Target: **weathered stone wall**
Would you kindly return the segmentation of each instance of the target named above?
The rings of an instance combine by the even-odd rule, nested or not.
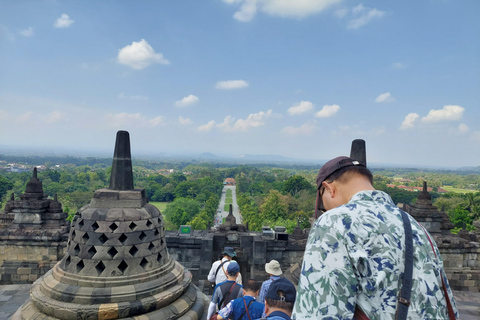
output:
[[[264,269],[265,264],[273,259],[279,261],[284,271],[297,263],[301,263],[305,247],[305,240],[272,240],[264,239],[260,232],[237,232],[217,233],[202,231],[195,231],[189,236],[183,236],[176,232],[166,232],[166,240],[169,254],[192,272],[194,278],[193,280],[196,284],[200,280],[206,280],[212,264],[214,261],[218,260],[222,253],[224,247],[230,246],[234,248],[237,254],[236,260],[239,264],[241,268],[242,278],[247,279],[251,278],[259,280],[265,280],[268,276]]]
[[[66,242],[49,242],[21,241],[18,240],[14,241],[0,241],[0,284],[9,284],[32,283],[48,271],[64,256],[66,248]]]
[[[455,290],[480,292],[480,247],[456,248],[450,248],[440,247],[442,257],[450,286]]]

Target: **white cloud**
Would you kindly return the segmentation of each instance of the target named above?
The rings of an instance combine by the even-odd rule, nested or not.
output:
[[[211,130],[215,125],[215,121],[213,120],[212,120],[207,123],[207,124],[199,126],[197,129],[199,131],[204,131],[206,132]]]
[[[387,92],[379,95],[375,100],[375,102],[380,103],[385,102],[389,102],[393,101],[393,99],[390,93],[391,92]]]
[[[334,115],[339,111],[340,107],[340,106],[335,104],[333,105],[324,105],[322,109],[315,114],[315,117],[320,118],[326,118],[330,117]]]
[[[458,131],[461,133],[466,133],[469,129],[469,127],[465,124],[463,123],[458,126]]]
[[[226,3],[231,4],[235,4],[242,3],[239,9],[233,16],[236,20],[244,22],[251,21],[257,12],[260,11],[269,15],[274,16],[293,18],[302,18],[321,12],[333,4],[342,1],[340,0],[262,0],[222,0]]]
[[[55,21],[54,26],[54,27],[59,28],[67,28],[75,21],[71,19],[70,18],[67,14],[63,14]]]
[[[315,128],[313,125],[307,124],[303,124],[302,126],[298,127],[289,126],[282,129],[282,133],[284,133],[290,135],[311,135],[313,132]]]
[[[66,113],[65,113],[58,111],[53,111],[46,117],[45,121],[48,123],[55,123],[60,121],[66,119]]]
[[[125,113],[118,113],[116,114],[106,114],[105,117],[107,123],[111,126],[116,128],[125,127],[134,127],[155,126],[160,124],[165,120],[161,115],[151,119],[148,119],[140,113],[131,114]]]
[[[456,105],[446,105],[441,109],[436,110],[434,109],[430,110],[427,116],[423,117],[421,120],[426,123],[434,123],[442,121],[455,121],[460,120],[463,115],[465,109],[463,107]]]
[[[220,81],[216,83],[215,88],[224,90],[237,89],[247,87],[250,85],[245,81],[243,80],[227,80],[225,81]]]
[[[271,109],[266,112],[260,111],[261,112],[251,114],[245,119],[239,119],[235,121],[235,118],[229,115],[225,118],[223,122],[216,126],[225,131],[246,131],[251,128],[259,127],[265,125],[265,120],[274,114]]]
[[[349,22],[348,27],[350,29],[357,29],[365,25],[375,18],[380,18],[384,16],[385,12],[375,9],[376,8],[371,9],[363,6],[363,4],[360,4],[352,9],[352,13],[354,18]]]
[[[307,112],[311,111],[313,109],[313,105],[311,102],[302,100],[301,102],[289,108],[287,111],[290,115],[300,115]]]
[[[25,37],[30,37],[34,35],[33,28],[34,27],[29,27],[29,28],[19,31],[20,35],[24,36]]]
[[[394,64],[393,62],[392,68],[397,69],[402,69],[406,67],[406,65],[404,63],[400,62],[395,62]]]
[[[154,118],[147,121],[147,123],[153,126],[156,126],[164,122],[164,117],[160,116],[158,116]]]
[[[233,15],[234,19],[235,19],[242,22],[247,22],[252,20],[255,15],[257,11],[257,4],[258,0],[243,0],[243,2],[241,6],[239,11],[238,11]]]
[[[131,45],[128,45],[119,50],[118,58],[118,62],[125,65],[129,66],[135,69],[140,70],[154,63],[162,64],[167,65],[171,63],[168,60],[164,58],[162,53],[156,53],[152,47],[148,43],[145,39],[140,40],[142,41],[137,42],[133,41]]]
[[[193,121],[192,120],[188,118],[184,118],[181,116],[180,116],[178,121],[180,121],[178,122],[182,125],[189,125],[193,123]]]
[[[24,123],[28,121],[32,118],[33,114],[33,112],[32,111],[28,111],[18,117],[17,120],[22,123]]]
[[[409,113],[405,118],[403,122],[402,121],[401,129],[405,129],[412,128],[419,117],[420,116],[416,113]]]
[[[343,9],[339,9],[334,12],[334,14],[336,17],[340,19],[344,17],[348,14],[348,8],[341,8]]]
[[[148,100],[148,97],[140,95],[136,95],[128,96],[121,92],[118,96],[118,98],[122,99],[135,100]]]
[[[185,97],[180,100],[175,102],[175,106],[180,107],[182,107],[194,104],[199,101],[199,98],[197,96],[190,94],[189,96]]]

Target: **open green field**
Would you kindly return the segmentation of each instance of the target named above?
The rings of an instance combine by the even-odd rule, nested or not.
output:
[[[226,191],[226,195],[228,196],[232,196],[232,191],[233,190],[229,189]]]
[[[474,193],[479,191],[477,190],[461,189],[452,187],[450,186],[443,186],[441,187],[449,192],[460,193],[466,194],[464,193]]]
[[[224,207],[224,211],[229,211],[229,204],[225,204]]]
[[[233,202],[232,198],[228,198],[228,196],[225,200],[226,205],[227,204],[229,204],[233,203]]]
[[[158,209],[162,212],[162,214],[165,209],[168,203],[169,202],[148,202],[158,208]]]

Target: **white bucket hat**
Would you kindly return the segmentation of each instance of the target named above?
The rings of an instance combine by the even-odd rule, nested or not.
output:
[[[265,264],[265,271],[269,274],[276,276],[278,276],[282,274],[281,266],[280,266],[279,262],[275,260],[271,260],[269,263]]]

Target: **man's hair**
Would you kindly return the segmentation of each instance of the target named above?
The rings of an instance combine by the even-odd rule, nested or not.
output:
[[[257,292],[260,288],[260,284],[256,280],[250,279],[243,285],[244,290],[248,291]]]
[[[266,297],[265,300],[269,307],[276,308],[288,311],[290,314],[293,310],[294,304],[294,302],[290,302],[279,300],[277,300]],[[277,296],[281,297],[285,297],[286,295],[284,291],[280,290],[278,291],[277,292]]]
[[[353,176],[357,175],[361,175],[368,179],[371,184],[373,185],[373,176],[369,169],[365,167],[361,166],[349,166],[340,169],[334,172],[329,176],[327,178],[325,181],[329,182],[330,181],[337,181],[340,183],[345,183],[349,181]]]
[[[227,273],[229,276],[233,276],[237,275],[238,271],[228,271],[227,269]]]

